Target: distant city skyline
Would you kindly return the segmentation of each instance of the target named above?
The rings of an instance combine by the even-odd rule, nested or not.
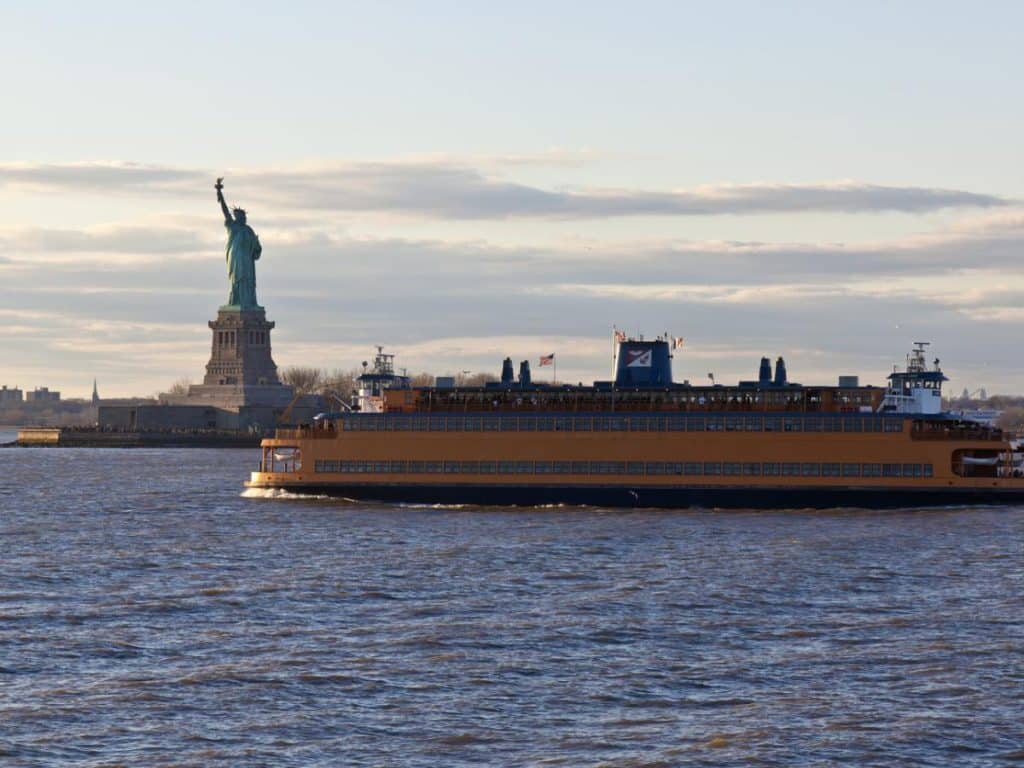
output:
[[[0,60],[7,77],[0,166],[0,385],[61,390],[63,398],[90,398],[94,377],[104,397],[154,394],[185,376],[199,382],[210,351],[208,322],[227,297],[223,229],[212,183],[224,175],[227,204],[244,206],[264,248],[257,269],[257,295],[276,325],[273,355],[279,366],[356,367],[381,343],[412,373],[499,372],[503,356],[532,360],[555,351],[561,380],[586,382],[609,374],[612,325],[650,337],[666,331],[687,339],[673,362],[677,381],[753,379],[760,357],[784,355],[792,380],[828,384],[844,373],[878,385],[916,341],[930,341],[951,380],[946,394],[985,387],[990,394],[1024,392],[1017,342],[1024,327],[1024,212],[1020,32],[1024,8],[1015,4],[679,4],[523,3],[499,12],[452,3],[165,6],[42,4],[5,9]]]

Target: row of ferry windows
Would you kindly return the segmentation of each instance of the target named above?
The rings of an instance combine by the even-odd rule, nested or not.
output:
[[[645,462],[597,461],[344,461],[316,460],[315,471],[321,473],[504,474],[556,474],[625,475],[748,476],[857,477],[880,477],[933,478],[933,464],[901,463],[723,462]]]
[[[872,416],[832,416],[826,417],[807,415],[767,416],[754,415],[732,416],[639,415],[617,416],[455,416],[368,415],[343,417],[337,422],[344,431],[593,431],[649,431],[848,432],[902,432],[903,418]]]

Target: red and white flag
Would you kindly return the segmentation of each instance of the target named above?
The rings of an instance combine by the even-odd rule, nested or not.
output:
[[[673,336],[671,337],[672,345],[673,350],[680,348],[684,345],[684,337],[679,337]]]
[[[553,352],[552,354],[540,357],[539,366],[554,365],[555,354]]]
[[[625,342],[627,339],[625,332],[614,328],[613,335],[614,333],[614,340],[617,342]]]

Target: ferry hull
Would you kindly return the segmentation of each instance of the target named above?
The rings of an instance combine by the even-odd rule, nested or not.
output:
[[[438,484],[290,483],[278,484],[248,483],[249,487],[283,489],[291,492],[379,502],[456,505],[508,505],[523,506],[578,505],[625,508],[786,509],[820,509],[843,508],[887,509],[1024,504],[1024,488],[982,488],[792,487],[788,488],[700,486],[678,487],[571,486]]]

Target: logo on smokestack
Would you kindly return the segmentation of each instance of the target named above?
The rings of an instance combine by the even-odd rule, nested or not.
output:
[[[646,350],[628,350],[626,353],[626,366],[631,368],[652,367],[652,351],[648,349]]]

